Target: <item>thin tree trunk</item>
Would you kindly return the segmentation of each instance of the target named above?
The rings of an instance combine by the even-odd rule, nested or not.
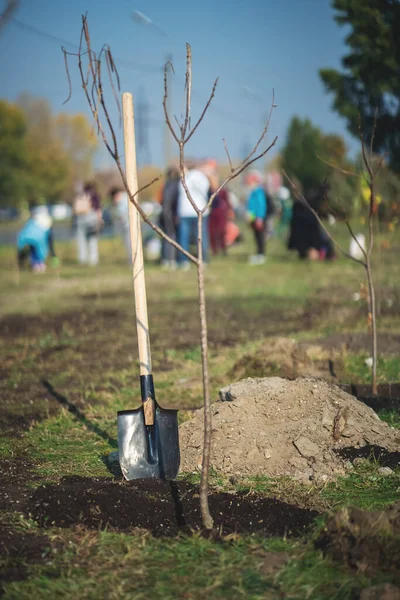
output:
[[[372,356],[373,360],[372,369],[372,391],[373,395],[377,395],[377,338],[376,315],[376,309],[375,292],[372,278],[372,274],[370,260],[368,255],[366,265],[366,271],[368,284],[369,298],[369,302],[370,318],[372,330]]]
[[[212,427],[211,418],[211,408],[209,384],[208,359],[208,342],[204,277],[204,268],[202,246],[203,230],[203,216],[200,212],[198,216],[198,236],[197,245],[199,262],[197,268],[198,281],[199,303],[201,334],[201,352],[202,364],[203,386],[204,408],[204,433],[203,454],[200,489],[200,506],[203,525],[207,529],[212,529],[213,525],[213,520],[210,514],[208,502],[208,486],[210,462],[211,442]]]

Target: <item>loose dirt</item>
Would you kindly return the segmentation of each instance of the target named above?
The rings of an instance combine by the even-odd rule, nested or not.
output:
[[[198,488],[185,482],[168,482],[157,480],[118,481],[106,478],[64,477],[58,484],[44,485],[35,490],[25,511],[38,522],[41,527],[84,525],[89,528],[100,529],[106,528],[121,531],[129,531],[137,528],[149,531],[156,536],[175,536],[179,531],[188,532],[202,529],[198,493]],[[210,512],[214,517],[216,527],[222,534],[237,533],[255,533],[266,536],[300,535],[319,513],[315,511],[299,508],[273,498],[266,498],[256,494],[240,493],[215,493],[209,495]]]
[[[213,437],[211,464],[214,469],[228,475],[246,475],[291,476],[305,483],[314,481],[323,482],[345,473],[347,459],[341,456],[339,451],[344,448],[361,448],[367,445],[378,446],[390,452],[400,451],[400,433],[381,421],[373,410],[336,386],[312,377],[299,378],[291,381],[276,377],[264,378],[248,378],[220,390],[221,400],[212,405],[213,425]],[[182,471],[197,471],[201,464],[204,413],[202,409],[197,411],[192,419],[180,426],[181,466]]]
[[[8,582],[21,580],[27,578],[28,566],[32,564],[45,564],[50,561],[51,557],[52,544],[49,540],[42,536],[14,530],[12,528],[0,525],[0,562],[1,566],[0,579],[0,597],[4,591],[3,584]]]

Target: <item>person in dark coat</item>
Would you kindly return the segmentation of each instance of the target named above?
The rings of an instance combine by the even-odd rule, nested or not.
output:
[[[304,201],[297,199],[293,205],[293,210],[290,225],[290,233],[288,243],[288,249],[297,251],[300,258],[304,259],[308,258],[312,260],[326,259],[330,259],[334,258],[334,252],[332,243],[321,226],[317,218]],[[324,185],[316,190],[311,190],[307,195],[307,200],[312,208],[320,213],[324,201],[326,189]]]
[[[177,208],[180,178],[178,168],[171,167],[167,169],[166,178],[161,195],[161,205],[160,226],[167,235],[174,240],[176,240],[177,234],[177,227],[178,223]],[[172,269],[176,269],[176,248],[164,239],[162,241],[162,264],[165,268]]]

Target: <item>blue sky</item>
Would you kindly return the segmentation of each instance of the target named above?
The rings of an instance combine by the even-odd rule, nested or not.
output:
[[[166,55],[171,52],[176,73],[171,90],[174,111],[179,117],[182,107],[186,41],[191,44],[193,55],[193,115],[198,114],[215,78],[220,77],[216,98],[210,111],[188,149],[188,153],[194,156],[212,156],[224,161],[222,138],[226,138],[232,157],[240,157],[244,148],[254,142],[262,127],[262,119],[267,113],[274,87],[277,107],[273,115],[269,139],[279,135],[278,148],[283,143],[287,126],[293,115],[308,117],[325,131],[343,134],[352,151],[358,144],[347,135],[343,121],[331,110],[332,98],[325,93],[317,71],[322,67],[339,67],[341,57],[346,51],[343,41],[345,33],[335,22],[329,0],[205,0],[201,2],[145,0],[20,0],[20,6],[14,16],[19,22],[10,21],[0,37],[0,96],[13,101],[24,91],[47,98],[55,111],[82,112],[89,114],[83,93],[78,81],[76,64],[72,58],[70,64],[73,82],[73,95],[69,103],[63,106],[68,90],[59,41],[39,34],[21,24],[25,24],[78,45],[82,14],[87,10],[93,49],[99,49],[105,41],[110,44],[120,73],[122,91],[132,91],[138,105],[148,103],[148,152],[153,163],[162,165],[164,153],[162,112],[163,81],[162,66]],[[169,36],[162,35],[155,29],[136,22],[130,16],[135,9],[144,13]],[[109,166],[113,163],[102,150],[97,159],[98,166]],[[141,162],[145,161],[146,147],[141,142],[140,153]],[[130,66],[119,64],[118,57],[130,61]],[[112,114],[118,128],[117,112]]]

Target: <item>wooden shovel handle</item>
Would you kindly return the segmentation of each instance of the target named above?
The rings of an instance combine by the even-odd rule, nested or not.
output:
[[[145,281],[140,216],[133,203],[129,200],[129,215],[132,264],[138,344],[140,367],[140,375],[151,375],[151,356]],[[133,95],[125,92],[122,97],[124,132],[125,164],[128,187],[131,195],[135,194],[138,189],[134,121]],[[155,400],[150,402],[146,402],[145,419],[146,425],[154,424]]]

